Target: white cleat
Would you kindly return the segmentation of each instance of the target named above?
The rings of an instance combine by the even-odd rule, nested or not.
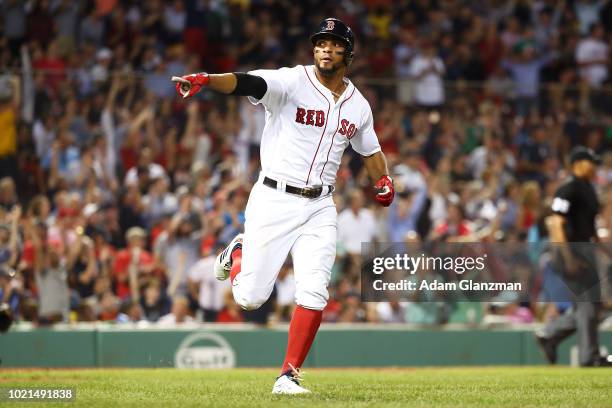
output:
[[[217,257],[215,261],[214,268],[216,279],[222,281],[229,278],[232,265],[231,253],[236,249],[242,247],[243,238],[243,234],[238,234],[229,244]]]
[[[301,394],[310,393],[311,391],[300,386],[298,380],[292,377],[288,374],[280,376],[276,381],[274,385],[272,390],[272,394],[286,394],[284,395],[293,394]]]

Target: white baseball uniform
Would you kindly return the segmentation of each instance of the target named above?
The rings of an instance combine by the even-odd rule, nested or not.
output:
[[[368,102],[348,79],[344,79],[347,86],[338,101],[334,101],[331,91],[321,84],[315,76],[314,66],[298,66],[273,70],[256,70],[248,73],[264,78],[268,90],[260,100],[248,97],[253,104],[263,104],[266,112],[260,152],[262,169],[258,182],[253,187],[246,208],[241,270],[234,280],[232,289],[236,303],[247,309],[256,309],[270,297],[279,271],[290,251],[292,255],[296,285],[295,302],[307,309],[324,310],[328,297],[327,288],[335,256],[337,229],[337,213],[329,188],[324,188],[321,197],[311,199],[284,192],[287,185],[302,188],[308,186],[333,186],[342,155],[349,143],[355,151],[364,156],[369,156],[381,150],[373,126],[373,116]],[[277,181],[277,189],[262,184],[264,176]]]

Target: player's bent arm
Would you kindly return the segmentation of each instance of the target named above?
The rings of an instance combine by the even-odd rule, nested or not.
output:
[[[382,176],[389,175],[386,159],[383,152],[379,151],[369,156],[364,157],[364,162],[369,178],[374,181],[379,180]]]
[[[377,179],[377,181],[374,187],[376,191],[375,199],[383,206],[388,207],[392,203],[394,196],[394,189],[393,182],[389,174],[386,159],[381,150],[369,156],[364,156],[364,162],[368,175],[373,181]]]

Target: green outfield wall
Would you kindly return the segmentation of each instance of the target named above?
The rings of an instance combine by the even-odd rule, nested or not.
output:
[[[282,361],[286,346],[287,326],[272,329],[240,325],[206,325],[197,328],[167,329],[112,327],[94,327],[35,329],[16,329],[0,336],[0,367],[165,367],[196,368],[257,367],[278,366]],[[352,367],[482,365],[531,365],[545,363],[533,338],[533,329],[504,330],[455,328],[435,329],[421,329],[408,326],[364,325],[323,325],[305,365],[313,367]],[[560,352],[560,364],[569,364],[576,359],[575,338],[571,337],[561,345]],[[600,337],[602,346],[612,352],[612,331],[603,331]]]

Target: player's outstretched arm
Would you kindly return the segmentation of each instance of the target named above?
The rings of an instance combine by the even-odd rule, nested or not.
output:
[[[251,96],[260,99],[264,96],[267,90],[267,85],[264,79],[259,76],[239,72],[235,73],[212,74],[204,73],[198,73],[180,77],[174,76],[171,81],[176,82],[176,89],[178,94],[185,98],[191,97],[200,91],[202,87],[207,87],[219,93],[243,96]]]
[[[374,187],[376,191],[375,199],[382,205],[386,207],[392,203],[394,196],[394,189],[393,182],[388,171],[386,159],[383,153],[380,151],[370,156],[364,157],[364,162],[368,175],[371,180],[378,180]]]

